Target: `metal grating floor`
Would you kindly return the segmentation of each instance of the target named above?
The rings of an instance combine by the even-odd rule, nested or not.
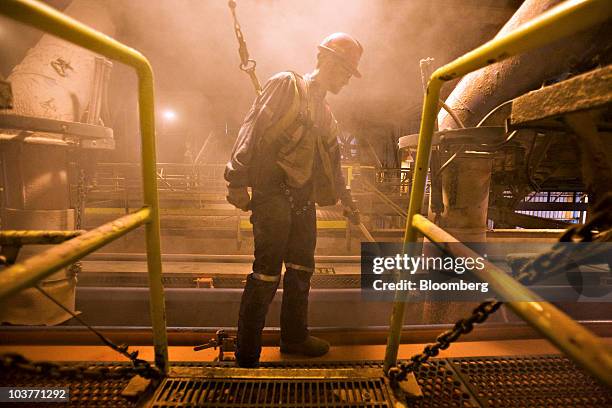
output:
[[[382,379],[366,379],[346,380],[324,379],[224,379],[170,378],[165,381],[160,388],[151,407],[159,408],[201,406],[218,408],[233,407],[257,407],[336,408],[345,407],[390,408],[390,400],[387,389]]]
[[[420,368],[416,375],[424,396],[410,401],[407,407],[424,408],[456,407],[461,408],[525,408],[529,407],[546,408],[599,408],[612,407],[612,389],[606,389],[563,356],[524,356],[434,359]],[[272,378],[210,378],[177,376],[165,379],[158,388],[149,405],[156,408],[201,406],[225,408],[238,407],[332,407],[365,407],[380,408],[392,406],[389,391],[383,379],[374,375],[368,378],[316,379],[289,378],[280,376]],[[136,407],[136,403],[120,396],[130,377],[109,379],[91,378],[46,378],[38,373],[0,369],[0,386],[25,387],[70,387],[70,403],[51,403],[46,405],[54,407]],[[313,368],[334,370],[342,368],[382,369],[381,361],[325,362],[310,365],[307,361],[262,363],[262,369]],[[232,367],[230,363],[183,362],[171,366],[192,369]],[[127,366],[122,363],[86,363],[111,369]]]
[[[422,398],[411,401],[410,407],[419,408],[448,408],[452,407],[471,408],[479,408],[480,406],[475,398],[471,395],[466,386],[459,378],[451,366],[446,360],[440,359],[432,359],[429,363],[423,364],[415,374],[423,394]]]
[[[69,387],[70,402],[36,403],[27,403],[7,404],[7,406],[24,407],[28,406],[62,408],[67,407],[136,407],[135,402],[128,400],[121,396],[121,392],[127,385],[130,380],[131,376],[110,379],[90,378],[60,378],[46,377],[38,373],[12,370],[0,370],[0,387]],[[88,366],[97,366],[112,369],[126,366],[126,364],[100,363],[87,363]]]
[[[469,358],[448,359],[462,380],[467,385],[482,407],[526,408],[531,407],[595,408],[612,407],[612,390],[606,388],[563,356],[530,356],[528,357]]]

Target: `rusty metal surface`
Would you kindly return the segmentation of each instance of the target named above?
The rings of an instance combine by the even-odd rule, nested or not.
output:
[[[515,99],[512,104],[512,110],[510,118],[510,126],[515,128],[537,124],[542,127],[565,128],[563,121],[556,121],[551,118],[582,110],[596,109],[609,105],[612,101],[612,64],[586,73],[556,84],[545,87],[528,93]],[[542,119],[550,119],[545,121]]]

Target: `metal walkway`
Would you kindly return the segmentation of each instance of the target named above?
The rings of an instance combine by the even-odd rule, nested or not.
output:
[[[237,370],[229,363],[172,363],[169,377],[163,380],[156,390],[139,401],[125,398],[120,394],[129,381],[129,377],[104,378],[47,378],[36,373],[5,369],[0,374],[0,386],[59,387],[70,387],[70,404],[51,403],[53,407],[128,407],[145,406],[158,408],[165,407],[359,407],[392,407],[391,392],[382,374],[382,363],[377,360],[345,363],[320,363],[313,365],[297,362],[263,363],[261,368],[247,373],[261,373],[256,376],[236,376]],[[416,376],[424,396],[409,401],[408,407],[471,407],[475,408],[552,407],[612,407],[612,390],[602,386],[564,357],[555,355],[528,356],[434,359],[420,367]],[[124,363],[81,363],[117,370],[128,365]],[[308,378],[308,371],[327,372],[328,378]],[[341,372],[352,373],[350,378],[342,378]],[[188,373],[199,373],[200,377],[193,377]],[[202,378],[202,372],[209,378]]]

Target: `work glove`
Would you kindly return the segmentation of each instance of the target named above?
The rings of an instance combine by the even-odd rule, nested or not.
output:
[[[340,199],[343,206],[343,215],[354,225],[359,225],[361,222],[360,213],[355,202],[352,197],[350,189],[345,189]]]
[[[228,185],[227,187],[228,191],[226,198],[229,203],[235,206],[235,207],[244,211],[248,211],[250,206],[250,198],[247,187],[232,187]]]

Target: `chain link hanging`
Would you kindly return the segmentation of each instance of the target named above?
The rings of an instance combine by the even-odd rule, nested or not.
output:
[[[134,371],[146,378],[152,378],[160,375],[160,371],[156,368],[150,365],[150,363],[144,360],[138,358],[139,351],[129,351],[129,346],[126,344],[117,345],[97,330],[88,324],[75,313],[68,309],[60,302],[39,286],[34,287],[51,301],[66,312],[68,313],[76,320],[97,336],[103,343],[115,351],[128,358],[132,363]]]
[[[76,202],[74,206],[75,212],[75,230],[83,230],[83,223],[87,191],[86,180],[86,173],[79,157],[76,161],[77,173],[78,173],[76,191]],[[68,267],[68,272],[71,277],[76,277],[82,270],[82,261],[77,261]]]
[[[441,350],[445,350],[449,348],[452,343],[459,339],[461,335],[470,333],[473,330],[474,324],[479,324],[485,321],[502,306],[503,302],[493,301],[485,301],[473,310],[472,314],[467,318],[461,319],[456,322],[452,329],[442,333],[436,338],[436,342],[432,344],[428,344],[420,354],[416,354],[411,357],[408,362],[399,363],[394,367],[390,368],[387,374],[392,383],[400,382],[406,379],[408,374],[415,371],[420,365],[424,363],[431,357],[437,356]]]
[[[237,4],[235,0],[229,0],[228,5],[233,16],[235,34],[239,44],[239,48],[238,50],[241,61],[239,68],[248,74],[257,94],[261,94],[262,88],[255,72],[256,65],[256,61],[250,57],[245,39],[236,15],[236,8]]]
[[[72,378],[105,379],[122,378],[128,376],[139,375],[144,378],[157,378],[157,374],[153,377],[150,368],[142,365],[134,366],[121,366],[111,367],[95,365],[75,364],[60,364],[47,361],[41,361],[35,362],[28,359],[22,355],[17,353],[5,353],[0,355],[0,370],[18,370],[37,375],[43,375],[47,377],[58,378]]]
[[[45,361],[34,362],[17,353],[8,353],[0,355],[0,368],[4,370],[13,369],[21,370],[29,373],[54,377],[89,378],[119,378],[131,375],[139,375],[144,378],[153,379],[162,377],[162,372],[147,361],[138,358],[138,351],[129,351],[129,346],[125,344],[117,345],[86,322],[39,286],[34,286],[37,290],[93,333],[106,345],[129,359],[132,366],[121,366],[112,368],[95,365],[89,365],[61,364]]]

